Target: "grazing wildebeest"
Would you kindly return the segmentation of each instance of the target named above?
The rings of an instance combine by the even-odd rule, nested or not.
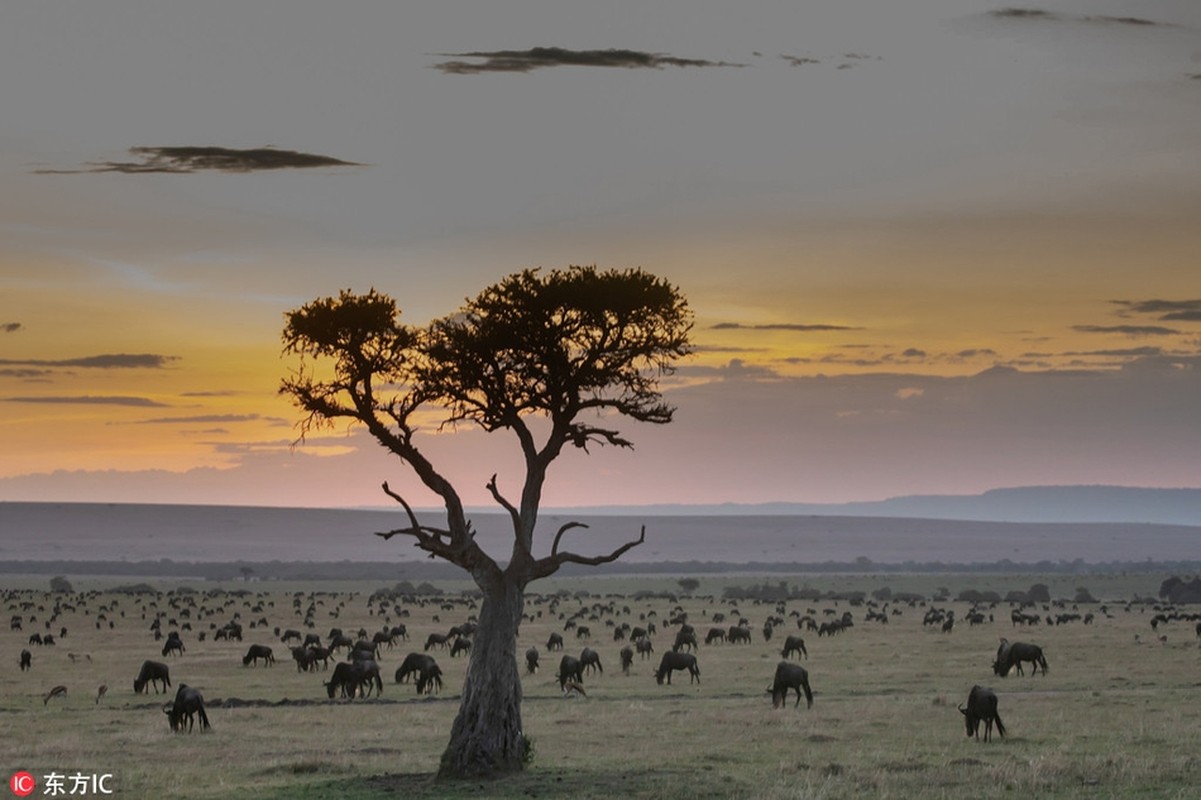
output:
[[[690,674],[690,682],[700,682],[699,669],[695,655],[688,653],[681,653],[674,650],[664,653],[659,666],[655,673],[656,683],[663,684],[665,677],[667,683],[671,685],[671,675],[673,671],[687,669]]]
[[[31,655],[30,651],[26,649],[21,650],[19,663],[21,671],[26,671],[31,669]]]
[[[281,637],[281,641],[286,643],[293,639],[300,641],[302,638],[302,634],[297,629],[286,629]]]
[[[637,652],[640,654],[643,659],[648,658],[654,651],[653,642],[648,638],[643,637],[637,640],[635,644]]]
[[[603,667],[600,660],[599,655],[596,651],[590,648],[584,648],[581,653],[579,659],[582,669],[590,670],[594,669],[603,674]]]
[[[682,628],[677,634],[672,647],[672,652],[678,652],[686,646],[690,651],[698,648],[697,640],[693,631]]]
[[[797,697],[794,707],[799,706],[799,701],[803,692],[807,702],[807,707],[812,708],[813,696],[809,683],[807,671],[802,667],[786,661],[780,661],[774,675],[773,685],[767,690],[772,696],[773,708],[779,708],[785,705],[788,689],[796,691]]]
[[[565,684],[570,679],[578,683],[583,683],[583,666],[578,658],[568,655],[563,655],[560,662],[559,672],[557,676],[562,690],[565,690]]]
[[[627,645],[620,652],[621,666],[623,674],[629,675],[634,656],[634,652],[632,648]]]
[[[430,633],[424,645],[424,650],[428,652],[432,647],[437,646],[444,649],[448,646],[448,642],[452,638],[449,634]]]
[[[442,685],[442,673],[434,658],[423,653],[409,653],[395,673],[395,682],[400,683],[406,682],[412,674],[417,674],[416,685],[418,694],[430,693],[435,687],[440,690]]]
[[[258,661],[262,659],[265,665],[271,665],[275,663],[272,648],[268,646],[257,644],[252,644],[243,658],[242,662],[244,666],[249,666],[252,662],[257,666]]]
[[[797,653],[804,656],[807,660],[808,654],[803,638],[795,635],[790,635],[786,638],[781,655],[785,658],[789,658],[792,653]]]
[[[586,638],[591,638],[591,634],[589,626],[579,626],[577,629],[577,639]]]
[[[177,633],[173,632],[167,638],[161,652],[162,656],[166,657],[169,653],[182,654],[185,650],[184,646]]]
[[[456,657],[461,653],[469,652],[471,648],[472,644],[471,640],[467,638],[461,637],[456,639],[454,643],[451,647],[450,653],[451,657]]]
[[[377,663],[373,660],[366,659],[349,662],[341,662],[336,665],[329,682],[324,683],[331,700],[340,688],[343,697],[354,698],[361,693],[363,697],[369,696],[374,685],[377,689],[377,693],[382,693],[382,680]]]
[[[67,694],[67,687],[63,685],[57,685],[50,690],[43,699],[44,705],[48,704],[49,700],[58,697],[63,696]]]
[[[157,691],[165,692],[170,685],[169,668],[165,663],[147,660],[143,662],[139,672],[133,683],[135,693],[141,693],[145,691],[148,685],[154,686]],[[156,684],[161,682],[162,686],[161,691]]]
[[[564,645],[562,635],[556,632],[552,632],[549,636],[546,646],[547,651],[562,650]]]
[[[1037,674],[1040,665],[1045,677],[1047,670],[1047,662],[1040,647],[1033,644],[1018,642],[1011,643],[1002,637],[993,666],[996,675],[1005,677],[1015,666],[1019,675],[1025,674],[1020,663],[1027,660],[1033,664],[1032,675]]]
[[[318,634],[310,632],[305,636],[301,646],[304,647],[316,647],[321,646],[321,640]]]
[[[535,647],[531,647],[526,651],[525,658],[526,656],[527,671],[530,675],[536,673],[539,665],[539,653]]]
[[[749,628],[741,626],[732,626],[728,629],[726,639],[730,644],[741,643],[746,643],[748,644],[752,642],[752,634]]]
[[[997,710],[998,701],[995,693],[990,689],[975,685],[970,691],[966,705],[959,706],[959,711],[965,716],[966,736],[979,739],[978,729],[981,721],[985,722],[985,730],[984,741],[990,741],[994,721],[998,732],[1001,736],[1005,736],[1005,730]]]
[[[364,639],[356,642],[352,648],[350,654],[351,660],[374,660],[378,655],[378,645],[370,641]]]
[[[177,691],[173,705],[163,709],[169,720],[170,727],[173,732],[182,732],[186,720],[189,732],[193,730],[195,717],[199,715],[202,731],[211,729],[203,703],[203,697],[199,691],[185,684],[180,684]]]
[[[715,627],[711,627],[705,638],[705,642],[707,645],[711,644],[715,641],[725,642],[726,638],[726,632],[723,628]]]

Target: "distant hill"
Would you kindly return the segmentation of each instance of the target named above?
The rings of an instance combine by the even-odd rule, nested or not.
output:
[[[877,514],[783,513],[756,506],[754,511],[726,509],[725,513],[657,513],[633,509],[624,514],[544,509],[534,555],[548,553],[553,532],[568,521],[585,522],[588,527],[570,530],[562,546],[584,555],[604,554],[637,537],[641,526],[646,527],[646,542],[623,556],[623,563],[707,561],[737,563],[762,562],[820,563],[864,560],[883,564],[1087,561],[1091,562],[1192,561],[1201,553],[1201,526],[1144,522],[1024,522],[888,516],[884,507]],[[422,559],[424,555],[407,536],[385,541],[372,533],[408,525],[398,511],[130,504],[0,502],[0,561],[154,561],[167,559],[177,562],[368,561],[392,563]],[[480,546],[503,559],[513,548],[509,518],[494,512],[471,512]],[[417,513],[433,524],[438,518]],[[915,502],[913,510],[932,508]]]
[[[749,515],[802,515],[912,518],[975,521],[1038,523],[1145,523],[1201,526],[1201,488],[1162,489],[1112,486],[1032,486],[995,489],[976,495],[910,495],[875,501],[837,504],[789,503],[695,505],[661,505],[634,507],[602,507],[575,509],[576,513],[629,515],[634,514],[742,516]]]

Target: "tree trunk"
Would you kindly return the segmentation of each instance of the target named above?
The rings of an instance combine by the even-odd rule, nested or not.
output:
[[[523,585],[504,576],[484,587],[484,596],[463,688],[460,709],[452,727],[451,738],[442,756],[439,777],[448,778],[496,776],[523,770],[525,751],[521,714],[522,689],[517,654],[517,636],[524,606]]]

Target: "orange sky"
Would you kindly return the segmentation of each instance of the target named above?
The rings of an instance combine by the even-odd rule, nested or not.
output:
[[[666,388],[680,410],[672,427],[628,430],[639,449],[563,460],[551,504],[870,499],[905,493],[970,492],[1031,482],[1195,486],[1201,473],[1201,415],[1195,410],[1201,349],[1201,284],[1198,275],[1201,160],[1189,135],[1200,121],[1201,17],[1188,3],[1114,3],[1105,16],[1059,1],[1041,19],[1008,19],[990,3],[860,2],[835,9],[764,5],[739,15],[682,6],[566,10],[540,3],[500,3],[402,16],[391,4],[363,2],[355,14],[245,15],[232,6],[156,18],[83,9],[71,19],[32,7],[13,11],[23,35],[0,51],[7,125],[0,148],[0,499],[109,499],[316,505],[377,504],[379,480],[404,481],[403,467],[342,430],[292,451],[297,414],[279,395],[282,313],[315,297],[374,286],[397,298],[411,324],[442,315],[504,274],[531,266],[640,266],[677,282],[697,313],[697,353]],[[523,71],[452,73],[432,53],[476,53],[551,44],[585,53],[625,47],[668,58],[654,69],[538,64]],[[133,146],[249,148],[269,145],[354,163],[270,171],[252,163],[225,170],[190,162],[171,172],[148,172]],[[465,435],[432,444],[477,503],[488,474],[512,465],[512,443]]]

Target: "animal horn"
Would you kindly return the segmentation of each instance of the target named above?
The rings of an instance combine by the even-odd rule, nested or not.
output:
[[[962,713],[966,715],[967,711],[965,706],[961,704],[958,708],[961,714]]]

